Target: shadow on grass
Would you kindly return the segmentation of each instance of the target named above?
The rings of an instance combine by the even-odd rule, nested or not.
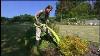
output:
[[[28,52],[29,56],[32,56],[32,49],[35,45],[36,40],[35,39],[35,27],[31,27],[26,33],[26,36],[25,34],[26,39],[25,40],[27,41],[26,48]]]
[[[29,31],[28,29],[23,29],[24,27],[24,26],[18,27],[20,26],[11,27],[13,26],[11,24],[10,26],[6,26],[5,28],[5,26],[1,28],[2,32],[1,30],[1,36],[2,34],[1,39],[1,56],[30,56],[30,50],[35,41],[34,40],[34,29],[33,31],[34,27],[30,27]],[[28,30],[26,32],[24,30]],[[26,25],[25,28],[26,27],[27,27]],[[6,28],[7,27],[9,28]]]
[[[38,46],[36,45],[35,34],[34,35],[35,31],[35,28],[30,28],[30,29],[26,34],[26,35],[28,42],[26,46],[27,46],[27,48],[29,51],[30,56],[43,56],[52,55],[56,56],[54,55],[58,55],[58,54],[57,51],[58,53],[58,48],[55,48],[57,47],[57,43],[53,40],[52,36],[51,36],[48,34],[45,35],[41,37],[41,39]],[[41,48],[41,44],[44,44],[42,45],[46,48],[42,48],[42,50],[41,50],[40,46]],[[43,42],[41,41],[49,42],[49,45],[48,43],[41,43]],[[45,47],[45,45],[47,46],[49,47]],[[54,46],[55,46],[56,47],[54,47]],[[46,55],[44,55],[44,54],[45,54]]]
[[[9,26],[2,27],[1,32],[1,36],[2,34],[1,39],[1,56],[45,56],[42,54],[48,53],[46,52],[51,52],[53,54],[55,51],[56,53],[55,48],[49,48],[45,49],[45,51],[40,50],[39,47],[36,46],[35,43],[36,42],[35,37],[35,27],[29,26],[27,26],[23,27],[25,26],[11,26],[13,25]],[[44,40],[51,42],[49,43],[54,43],[54,45],[58,45],[53,41],[52,37],[48,36],[49,35],[45,35],[40,38],[42,38],[41,41],[41,43],[43,39]],[[29,29],[24,29],[22,28],[26,28],[25,27],[29,27]],[[46,43],[45,45],[47,45]],[[50,51],[47,51],[48,50]]]

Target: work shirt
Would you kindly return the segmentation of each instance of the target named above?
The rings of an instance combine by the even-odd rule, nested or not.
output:
[[[49,14],[48,14],[43,10],[42,10],[38,13],[40,13],[38,17],[39,22],[43,24],[46,24],[46,22],[49,16]]]

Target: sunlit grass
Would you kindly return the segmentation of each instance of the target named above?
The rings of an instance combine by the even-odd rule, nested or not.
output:
[[[58,25],[59,27],[59,34],[64,36],[69,35],[75,35],[79,36],[83,39],[87,39],[87,40],[95,42],[99,42],[99,26],[79,26],[65,25]]]

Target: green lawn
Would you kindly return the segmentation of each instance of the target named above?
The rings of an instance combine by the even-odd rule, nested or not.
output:
[[[90,41],[97,42],[99,41],[99,26],[76,26],[72,25],[74,26],[70,25],[58,25],[59,27],[59,34],[63,36],[70,35],[77,35],[81,37],[82,39],[86,39]]]

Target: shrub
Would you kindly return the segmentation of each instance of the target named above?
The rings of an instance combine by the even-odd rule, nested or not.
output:
[[[49,42],[50,41],[42,40],[42,42],[39,47],[40,52],[42,56],[60,56],[59,50],[58,50],[54,44]]]
[[[43,52],[42,50],[42,56],[61,56],[59,50],[56,48],[51,48],[50,47],[46,48]]]
[[[88,42],[85,40],[81,40],[79,37],[75,36],[67,36],[63,38],[62,37],[59,45],[61,53],[66,56],[80,56],[85,54],[88,50]]]

